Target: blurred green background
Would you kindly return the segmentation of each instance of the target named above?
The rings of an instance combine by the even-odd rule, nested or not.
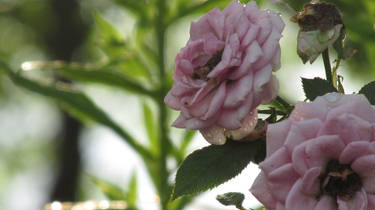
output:
[[[60,109],[55,102],[16,86],[1,70],[0,73],[0,209],[9,210],[24,209],[33,210],[42,209],[44,204],[53,200],[96,200],[105,198],[100,190],[90,179],[87,174],[105,178],[123,188],[136,170],[143,201],[152,206],[156,201],[154,190],[135,152],[130,149],[109,130],[92,123],[82,124]],[[155,39],[154,32],[140,16],[142,12],[149,19],[153,19],[155,15],[154,0],[138,0],[136,4],[142,7],[129,7],[135,0],[0,0],[0,59],[6,62],[14,69],[21,67],[28,68],[28,61],[64,61],[121,70],[130,79],[146,86],[154,84],[157,71],[146,71],[131,51],[132,47],[139,47],[138,42],[142,42],[146,56],[153,56]],[[356,92],[365,84],[375,79],[375,0],[336,0],[331,2],[335,3],[342,12],[347,31],[350,46],[358,50],[353,58],[341,63],[339,74],[344,76],[344,85],[347,93]],[[281,94],[293,102],[304,99],[299,77],[324,76],[323,64],[320,59],[312,65],[308,64],[303,66],[296,53],[297,26],[288,20],[291,14],[282,7],[269,2],[261,0],[257,1],[261,8],[270,7],[281,12],[286,23],[286,27],[282,41],[282,68],[276,74],[280,80]],[[73,83],[88,95],[118,122],[129,130],[141,141],[147,138],[144,130],[141,107],[147,99],[140,98],[116,88],[100,85]],[[217,5],[221,7],[231,1],[223,0],[200,1],[166,0],[166,6],[171,17],[178,13],[178,18],[171,18],[165,41],[165,63],[167,74],[172,75],[174,57],[187,40],[190,21],[195,20],[205,12]],[[42,81],[71,82],[52,72],[30,71],[27,75]],[[179,5],[195,5],[206,4],[198,10],[179,10]],[[298,0],[287,0],[294,9],[299,10],[306,1]],[[190,145],[189,152],[205,144],[199,142]],[[191,209],[209,209],[210,204],[204,207],[195,207]],[[107,23],[111,24],[118,31],[114,33]],[[147,64],[147,68],[151,69],[155,68],[154,64]],[[180,131],[172,129],[177,137]],[[332,62],[335,55],[331,52]]]

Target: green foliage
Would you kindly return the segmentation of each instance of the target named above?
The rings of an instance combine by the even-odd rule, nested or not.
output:
[[[149,90],[144,87],[138,82],[126,75],[117,71],[113,70],[100,68],[94,69],[85,68],[81,66],[73,65],[63,65],[65,66],[53,68],[57,73],[69,79],[76,81],[98,83],[106,85],[120,88],[130,92],[138,94],[153,97],[156,95],[152,92],[154,91]]]
[[[134,172],[131,177],[128,183],[127,187],[127,191],[125,195],[126,200],[131,208],[136,208],[137,204],[138,196],[138,191],[137,177],[135,172]]]
[[[217,195],[216,199],[222,204],[226,206],[234,205],[235,206],[242,206],[242,204],[244,200],[245,197],[244,194],[237,192],[229,192],[224,194],[218,195]]]
[[[130,209],[136,209],[137,203],[136,205],[138,195],[137,188],[137,184],[136,173],[133,173],[133,174],[129,181],[127,185],[126,190],[123,190],[119,187],[118,186],[94,176],[88,175],[92,182],[96,184],[109,200],[114,200],[118,201],[119,200],[126,201]]]
[[[118,186],[108,182],[96,177],[92,176],[89,175],[90,180],[98,187],[100,188],[100,189],[105,195],[109,200],[119,200],[126,201],[127,199],[126,193],[119,187]]]
[[[174,187],[173,200],[184,195],[195,194],[215,187],[225,182],[239,174],[249,163],[251,161],[259,162],[259,157],[265,155],[265,143],[263,140],[259,140],[252,142],[238,142],[229,140],[225,145],[210,145],[194,152],[187,157],[177,171],[175,189]]]
[[[24,77],[19,74],[13,72],[8,66],[1,62],[0,63],[0,69],[5,70],[14,83],[21,87],[25,88],[29,90],[40,94],[44,96],[55,100],[74,115],[79,118],[90,119],[98,123],[102,124],[111,128],[121,136],[135,149],[145,158],[151,158],[152,160],[150,153],[124,130],[117,124],[102,110],[93,103],[86,95],[79,91],[71,89],[68,85],[47,85],[28,79]]]
[[[159,138],[158,140],[159,135],[158,130],[158,126],[155,121],[154,116],[150,107],[145,101],[143,104],[143,117],[147,134],[148,136],[150,147],[154,154],[157,155],[158,151],[158,146]]]
[[[375,105],[375,81],[369,83],[368,84],[361,88],[361,90],[359,92],[360,94],[364,94],[367,98],[369,100],[370,104]]]
[[[321,96],[331,92],[337,92],[336,88],[335,88],[326,80],[317,77],[313,79],[310,79],[302,78],[302,83],[306,98],[312,101],[318,96]]]
[[[96,13],[98,12],[94,13],[94,17],[96,25],[98,28],[103,40],[106,41],[102,44],[105,45],[120,45],[120,46],[124,44],[124,41],[121,34],[119,33],[115,27],[114,27],[107,21],[98,13]]]

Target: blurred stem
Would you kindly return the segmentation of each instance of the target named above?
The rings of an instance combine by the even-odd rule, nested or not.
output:
[[[246,210],[243,206],[239,205],[235,207],[238,209],[241,210]]]
[[[271,110],[258,110],[256,111],[260,114],[273,114],[273,111]],[[278,115],[286,115],[288,114],[284,112],[279,110],[275,110],[275,113]]]
[[[159,194],[161,202],[161,210],[168,210],[168,205],[170,190],[168,183],[168,179],[169,175],[166,165],[169,145],[169,141],[168,134],[169,130],[167,124],[167,112],[166,108],[164,104],[164,97],[166,93],[167,89],[165,79],[165,36],[166,24],[165,26],[164,16],[166,12],[166,5],[165,0],[158,0],[157,5],[158,15],[156,19],[156,32],[158,48],[158,66],[159,74],[160,88],[159,97],[157,102],[159,111],[160,137],[160,146],[159,169],[159,174],[160,178],[159,183]]]
[[[332,77],[333,82],[333,86],[337,89],[338,89],[338,82],[337,71],[340,64],[341,60],[339,57],[336,61],[336,64],[332,70],[333,79]]]
[[[334,86],[332,78],[332,74],[330,62],[328,48],[327,49],[323,51],[322,55],[325,69],[326,77],[327,81],[333,86]]]
[[[288,102],[281,97],[279,96],[277,96],[275,100],[279,103],[289,112],[291,112],[293,108]]]

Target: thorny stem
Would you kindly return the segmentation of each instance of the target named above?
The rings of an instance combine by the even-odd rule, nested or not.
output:
[[[323,51],[322,55],[325,69],[326,77],[327,80],[333,87],[334,85],[332,78],[332,74],[330,62],[328,49],[327,49]]]

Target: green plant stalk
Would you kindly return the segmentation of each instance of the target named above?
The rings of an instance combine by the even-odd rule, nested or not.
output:
[[[165,32],[166,28],[164,20],[164,16],[166,11],[166,5],[165,0],[158,0],[157,5],[158,15],[156,19],[156,32],[158,48],[158,63],[159,77],[160,85],[159,98],[157,103],[159,111],[160,144],[159,171],[160,180],[159,181],[159,193],[161,205],[161,210],[168,210],[168,205],[170,192],[170,188],[168,184],[168,178],[169,174],[166,166],[169,144],[169,130],[167,124],[167,111],[164,102],[164,97],[166,92],[167,92],[165,80],[166,80],[165,75]]]
[[[330,63],[329,54],[328,47],[327,49],[323,51],[322,56],[324,64],[326,76],[327,81],[333,86],[334,86],[333,80],[332,77],[332,72]]]
[[[333,85],[337,90],[338,88],[338,80],[337,71],[339,67],[341,60],[340,58],[336,60],[336,64],[332,70],[332,75]]]

